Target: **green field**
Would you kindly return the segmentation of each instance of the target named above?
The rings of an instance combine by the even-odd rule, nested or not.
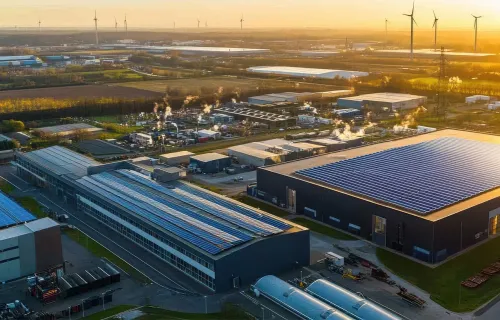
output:
[[[399,276],[431,294],[431,299],[438,303],[447,309],[456,312],[468,312],[476,309],[500,293],[500,275],[495,276],[481,286],[475,289],[470,289],[462,287],[460,283],[470,277],[478,273],[490,264],[500,259],[500,238],[496,238],[463,254],[458,257],[447,262],[434,269],[426,267],[418,263],[383,249],[377,249],[377,255],[379,259],[386,267]]]
[[[37,200],[31,197],[21,197],[15,199],[19,204],[38,218],[42,218],[47,217],[47,214],[43,211],[41,206],[40,205]]]
[[[84,247],[95,256],[104,258],[106,259],[142,283],[147,284],[151,283],[151,280],[135,269],[129,264],[101,245],[78,230],[76,229],[67,229],[63,232],[72,239]]]
[[[358,239],[348,234],[329,227],[315,222],[304,218],[296,218],[292,220],[292,221],[309,229],[314,232],[316,232],[330,237],[335,239],[342,240],[358,240]]]
[[[0,180],[0,190],[5,193],[8,194],[14,191],[15,189],[15,187],[11,184],[8,182],[4,180]]]
[[[233,305],[225,305],[223,309],[220,313],[198,314],[172,311],[150,306],[143,307],[139,309],[143,315],[133,318],[136,320],[248,320],[253,319],[245,313],[240,307]],[[104,311],[96,313],[90,316],[81,319],[90,320],[101,320],[121,313],[134,308],[134,306],[126,305],[120,305]],[[110,319],[119,319],[117,316]]]

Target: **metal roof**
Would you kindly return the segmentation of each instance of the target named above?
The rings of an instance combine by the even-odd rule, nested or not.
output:
[[[206,154],[194,155],[196,156],[191,156],[191,159],[202,162],[215,161],[215,160],[226,159],[229,157],[218,153],[204,153]]]
[[[248,68],[247,71],[260,73],[279,74],[294,76],[306,77],[310,77],[327,78],[332,79],[338,76],[342,78],[348,78],[366,76],[370,73],[358,71],[340,70],[329,69],[307,68],[298,67],[280,66],[258,66]]]
[[[341,98],[342,100],[359,101],[366,101],[385,102],[394,103],[420,99],[426,99],[426,97],[422,96],[407,94],[382,92],[384,93],[377,93],[361,95],[358,96]],[[341,110],[336,110],[339,111]]]
[[[0,61],[14,61],[31,60],[36,60],[37,58],[33,55],[21,55],[17,56],[0,56]]]
[[[6,195],[0,191],[0,228],[30,221],[37,219],[33,215],[26,210],[17,203],[11,199]]]
[[[214,255],[251,240],[257,237],[268,236],[280,233],[292,227],[271,217],[263,215],[259,212],[234,205],[229,201],[200,189],[194,188],[180,182],[172,184],[175,188],[168,188],[152,180],[148,176],[129,170],[119,170],[112,172],[106,172],[84,177],[76,182],[106,199],[106,201],[122,207],[152,224],[157,228],[175,236],[188,243],[210,254]]]
[[[303,319],[312,320],[353,320],[353,318],[343,313],[305,292],[272,275],[268,275],[261,278],[255,283],[254,288],[258,290],[258,292],[267,298],[289,310]]]
[[[49,218],[44,218],[32,221],[25,224],[31,231],[35,232],[46,229],[59,226],[59,224],[53,220]]]
[[[433,140],[382,151],[324,165],[296,171],[298,175],[325,183],[330,186],[401,208],[417,214],[423,216],[486,192],[500,187],[500,145],[496,144],[451,137],[446,137]]]
[[[187,151],[180,151],[178,152],[174,152],[160,155],[160,159],[161,158],[169,159],[174,158],[187,156],[191,156],[195,155],[194,153]]]
[[[84,123],[77,123],[73,124],[69,124],[61,125],[47,127],[37,128],[33,130],[35,131],[42,132],[48,134],[63,134],[61,133],[69,134],[74,131],[77,130],[83,130],[91,132],[100,131],[104,130],[103,129]]]
[[[53,174],[58,175],[72,174],[78,177],[81,177],[87,174],[87,169],[93,166],[100,165],[100,163],[93,160],[66,148],[58,146],[54,146],[47,148],[38,150],[22,154],[23,157],[30,161],[35,163],[39,166],[45,168],[53,173]]]
[[[333,306],[357,319],[364,320],[402,320],[403,318],[354,293],[324,279],[320,279],[315,281],[307,287],[306,292]]]

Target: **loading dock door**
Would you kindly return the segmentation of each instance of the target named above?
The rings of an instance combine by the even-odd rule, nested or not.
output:
[[[287,203],[288,211],[289,209],[292,213],[296,213],[296,190],[291,189],[287,187]]]
[[[489,212],[489,225],[488,227],[489,235],[492,236],[500,234],[500,208],[498,208]]]

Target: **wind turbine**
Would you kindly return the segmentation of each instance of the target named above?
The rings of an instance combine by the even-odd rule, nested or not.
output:
[[[388,39],[388,25],[389,21],[386,17],[385,22],[385,41],[387,47]]]
[[[243,28],[243,24],[244,20],[243,15],[242,13],[240,20],[240,25],[242,31]]]
[[[205,22],[205,28],[209,27],[208,26],[208,22],[206,20]]]
[[[38,22],[39,32],[41,32],[41,22],[40,18]]]
[[[115,21],[115,32],[118,32],[118,23],[116,17],[114,17]]]
[[[99,43],[98,34],[98,28],[97,24],[98,20],[97,18],[96,11],[95,12],[95,16],[93,20],[94,20],[95,24],[95,31],[96,45],[100,44]]]
[[[201,20],[197,19],[198,29],[200,28],[200,21]]]
[[[473,16],[475,20],[474,21],[475,36],[474,47],[474,52],[477,52],[477,39],[478,23],[478,19],[482,18],[482,16],[477,16],[471,15]]]
[[[173,29],[175,32],[176,28],[176,23],[174,20],[173,25]]]
[[[414,52],[414,25],[416,25],[418,26],[414,18],[414,6],[415,2],[413,2],[413,6],[412,9],[411,14],[404,14],[402,15],[410,17],[411,25],[411,42],[410,55],[411,61],[413,61],[414,55],[413,50]]]
[[[437,37],[438,21],[439,19],[437,18],[435,13],[433,9],[434,19],[434,21],[433,26],[435,34],[434,45],[435,52],[437,49]]]
[[[127,20],[127,16],[125,13],[124,26],[125,30],[127,38],[128,38],[128,25]]]

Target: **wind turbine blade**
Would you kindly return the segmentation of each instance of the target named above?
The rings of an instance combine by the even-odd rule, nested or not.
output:
[[[407,14],[402,14],[405,16],[411,17],[413,15]]]
[[[432,28],[434,28],[436,24],[436,20],[434,20],[434,22],[432,26]]]
[[[433,12],[435,19],[437,19],[434,9]]]
[[[413,22],[417,27],[418,25],[415,19],[412,18]]]
[[[414,14],[415,2],[415,0],[413,2],[412,12],[412,16]]]

